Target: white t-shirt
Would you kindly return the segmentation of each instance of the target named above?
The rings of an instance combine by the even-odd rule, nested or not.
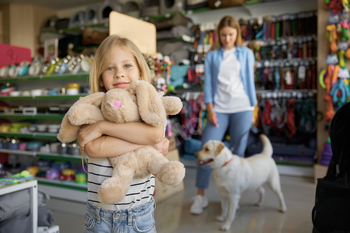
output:
[[[248,96],[245,90],[242,82],[240,73],[241,67],[240,63],[235,55],[236,48],[234,48],[229,50],[225,50],[224,53],[223,60],[220,65],[218,77],[218,84],[216,93],[214,97],[214,111],[222,113],[234,113],[251,110],[255,108],[250,105],[250,101]]]
[[[134,208],[141,205],[147,203],[150,199],[154,192],[155,186],[155,177],[152,175],[146,178],[140,179],[133,179],[125,197],[118,203],[112,204],[110,205],[106,204],[102,204],[98,199],[98,191],[102,182],[106,179],[111,177],[112,175],[113,168],[107,158],[88,158],[88,172],[89,170],[88,179],[88,193],[87,197],[89,202],[96,206],[109,210],[122,210]]]

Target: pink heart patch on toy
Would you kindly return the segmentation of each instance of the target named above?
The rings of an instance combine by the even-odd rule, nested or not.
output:
[[[121,104],[121,102],[120,101],[116,101],[115,103],[114,101],[114,108],[115,106],[118,110],[120,108]]]

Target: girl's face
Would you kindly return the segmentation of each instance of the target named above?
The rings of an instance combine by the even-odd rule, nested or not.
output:
[[[128,89],[131,83],[137,80],[141,80],[141,73],[137,62],[135,58],[131,52],[117,46],[114,50],[114,54],[111,60],[109,65],[108,63],[108,67],[102,74],[102,81],[104,86],[107,91],[117,88],[121,88]]]
[[[226,50],[233,49],[231,48],[235,47],[235,43],[237,38],[237,29],[234,28],[229,26],[224,26],[219,32],[220,41],[222,45],[222,47]]]

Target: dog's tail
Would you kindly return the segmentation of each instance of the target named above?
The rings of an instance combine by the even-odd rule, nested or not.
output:
[[[262,134],[260,134],[260,138],[263,144],[263,149],[261,153],[268,156],[272,156],[273,152],[273,149],[270,141],[266,135]]]

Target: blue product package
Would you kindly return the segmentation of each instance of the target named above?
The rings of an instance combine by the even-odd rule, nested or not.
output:
[[[186,81],[187,71],[189,67],[189,65],[179,65],[177,66],[172,66],[171,68],[171,72],[170,83],[175,87],[183,85]]]

